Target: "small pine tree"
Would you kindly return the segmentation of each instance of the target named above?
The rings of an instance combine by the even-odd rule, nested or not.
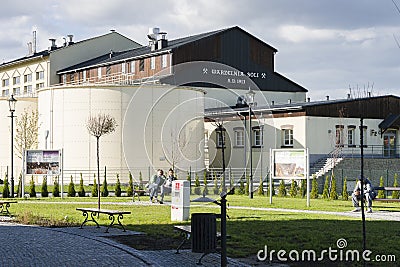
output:
[[[241,178],[239,183],[239,187],[238,194],[241,195],[245,194],[245,189],[244,180],[245,179]]]
[[[286,188],[285,184],[283,180],[281,180],[278,190],[278,196],[281,197],[285,197],[287,194]]]
[[[267,191],[267,196],[270,196],[270,192],[271,190],[270,186],[272,186],[272,196],[275,196],[275,192],[274,183],[273,180],[271,184],[268,184]]]
[[[143,187],[143,179],[141,171],[139,173],[139,189],[141,190],[145,189]]]
[[[325,178],[325,180],[324,187],[322,197],[324,199],[328,199],[329,197],[329,180],[327,175]]]
[[[199,195],[200,195],[201,191],[200,187],[200,183],[199,178],[197,172],[195,175],[195,181],[194,190],[194,194]]]
[[[206,195],[208,194],[207,177],[207,173],[205,170],[203,173],[203,181],[204,185],[203,194]]]
[[[217,176],[215,170],[213,174],[214,180],[214,188],[213,190],[215,195],[218,195],[219,193],[218,181]]]
[[[301,185],[300,189],[301,197],[304,198],[306,196],[307,192],[307,179],[302,179],[301,181]]]
[[[73,179],[72,174],[70,180],[70,181],[68,189],[68,193],[67,196],[70,197],[74,197],[76,196],[76,192],[74,182],[73,184]]]
[[[101,196],[103,197],[107,197],[109,194],[107,182],[106,177],[106,175],[104,175],[104,179],[101,191]]]
[[[229,186],[230,189],[234,188],[234,177],[233,177],[231,169],[230,170],[229,174],[230,172],[230,179],[229,181],[230,187]]]
[[[52,193],[53,197],[60,197],[59,185],[58,178],[59,180],[58,175],[54,180],[53,192]]]
[[[22,194],[23,196],[21,189],[22,191],[22,173],[20,173],[18,181],[18,184],[16,192],[17,197],[22,197]]]
[[[347,201],[349,198],[347,187],[347,178],[345,178],[343,183],[342,196],[342,200],[343,200]]]
[[[44,197],[48,197],[49,194],[47,186],[47,176],[44,176],[43,179],[41,190],[41,196]]]
[[[264,192],[263,185],[264,187],[262,175],[260,178],[259,188],[258,186],[258,191],[257,191],[259,196],[263,196],[264,194]]]
[[[393,187],[398,187],[398,181],[397,183],[398,174],[396,173],[395,172],[394,179]],[[399,197],[399,191],[393,191],[392,194],[392,198],[394,199],[398,199]]]
[[[133,195],[133,178],[131,172],[129,172],[129,182],[127,190],[127,195],[128,197],[132,197]],[[138,174],[141,175],[141,172]]]
[[[190,172],[187,172],[187,181],[191,182],[191,176]]]
[[[30,197],[36,197],[35,183],[33,178],[32,176],[30,183],[30,189],[29,193]]]
[[[293,180],[292,180],[290,189],[289,193],[292,198],[296,197],[298,192],[298,186],[297,181]]]
[[[98,189],[96,176],[94,173],[94,179],[91,195],[93,197],[98,197]]]
[[[117,173],[117,181],[115,187],[115,196],[117,197],[121,197],[121,186],[119,178],[119,176]]]
[[[8,181],[7,175],[6,175],[4,180],[3,191],[3,198],[9,198],[10,196],[9,182]]]
[[[378,194],[377,197],[380,198],[385,198],[385,190],[378,190]],[[384,187],[384,181],[382,176],[381,175],[380,180],[379,187]]]
[[[331,182],[331,186],[330,199],[333,200],[337,200],[338,198],[337,188],[335,176],[333,175],[332,174]]]
[[[84,188],[83,179],[82,173],[80,173],[80,184],[78,192],[78,196],[81,197],[85,197],[86,193]]]
[[[311,192],[310,195],[311,198],[316,199],[318,198],[318,185],[317,180],[315,175],[313,175],[312,186]]]
[[[247,174],[246,179],[245,194],[245,195],[249,195],[249,190],[250,178]]]

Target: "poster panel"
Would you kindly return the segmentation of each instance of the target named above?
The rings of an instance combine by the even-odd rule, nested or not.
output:
[[[273,157],[272,161],[273,173],[273,179],[306,179],[306,153],[305,149],[283,149],[281,150],[273,150]]]
[[[26,174],[31,175],[60,175],[61,169],[60,171],[61,155],[60,150],[27,150],[26,153],[26,167],[25,165]]]

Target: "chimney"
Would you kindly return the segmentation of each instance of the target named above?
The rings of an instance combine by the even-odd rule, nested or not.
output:
[[[347,94],[347,99],[351,99],[351,94]]]
[[[292,100],[291,102],[291,99],[288,99],[288,104],[291,104]]]
[[[33,55],[33,53],[32,42],[28,42],[27,44],[28,48],[28,55]]]
[[[113,56],[113,50],[111,48],[110,51],[109,58],[111,59]]]
[[[49,49],[50,51],[56,49],[57,47],[56,43],[56,39],[52,38],[49,39],[49,40],[51,43],[51,45]]]
[[[275,103],[272,99],[271,104],[271,106],[274,106]]]
[[[166,40],[166,35],[167,33],[165,32],[161,32],[163,33],[159,33],[158,36],[159,38],[157,42],[158,43],[157,45],[157,49],[161,49],[167,47],[168,43],[167,38]]]
[[[326,96],[326,100],[329,101],[329,96],[330,95]]]
[[[308,97],[307,100],[307,102],[310,102],[310,97]]]
[[[368,97],[371,97],[371,92],[368,92]]]
[[[33,35],[32,48],[32,52],[33,54],[36,53],[37,48],[36,45],[36,31],[33,31]]]
[[[70,45],[74,43],[73,40],[73,36],[74,35],[70,34],[66,36],[69,38],[68,43],[68,45]]]

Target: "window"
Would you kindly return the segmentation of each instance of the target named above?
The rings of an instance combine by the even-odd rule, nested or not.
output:
[[[86,76],[87,74],[85,69],[82,73],[82,80],[85,82],[87,78]]]
[[[151,69],[153,69],[154,71],[155,67],[155,57],[151,57]]]
[[[107,66],[106,69],[106,75],[107,77],[111,75],[111,66]]]
[[[75,80],[75,73],[71,73],[70,76],[70,81],[72,84]]]
[[[24,86],[24,94],[31,94],[32,92],[32,85],[26,85],[28,86]]]
[[[32,82],[32,74],[25,74],[24,77],[24,81],[25,83]]]
[[[139,62],[139,71],[144,71],[144,59],[140,59]]]
[[[5,97],[9,95],[9,89],[5,89],[7,90],[2,90],[2,96]]]
[[[165,54],[163,56],[162,54],[161,61],[161,67],[163,68],[167,67],[167,61],[168,57],[167,56],[169,55]]]
[[[343,134],[344,126],[342,125],[336,125],[335,128],[336,126],[335,139],[335,145],[338,146],[343,146],[344,142],[344,132]]]
[[[122,73],[126,73],[126,63],[124,62],[122,63],[121,64],[121,71]]]
[[[131,73],[135,73],[135,61],[131,61],[130,64],[130,71]]]
[[[286,147],[293,147],[293,129],[282,129],[283,139],[283,146]]]
[[[20,87],[17,87],[13,88],[13,94],[16,95],[20,95]]]
[[[68,75],[64,74],[62,76],[62,83],[65,84],[66,84],[67,80],[67,76]]]
[[[36,85],[36,89],[44,88],[44,83],[39,83],[37,84]]]
[[[44,78],[44,71],[40,71],[36,72],[36,80],[43,80]]]
[[[3,79],[2,82],[2,86],[5,87],[9,86],[9,79],[7,78],[8,79]]]
[[[20,76],[15,76],[17,77],[13,77],[13,85],[17,85],[20,84]]]
[[[98,75],[99,80],[102,76],[102,71],[100,66],[97,70],[98,74]]]
[[[238,147],[244,147],[244,129],[242,128],[237,128],[235,129],[234,130],[235,146]]]
[[[262,138],[263,140],[262,128],[258,127],[254,128],[253,129],[253,140],[254,138],[253,146],[256,147],[261,147],[263,145],[263,141]]]
[[[355,126],[348,126],[347,135],[347,139],[348,147],[352,147],[355,146]]]

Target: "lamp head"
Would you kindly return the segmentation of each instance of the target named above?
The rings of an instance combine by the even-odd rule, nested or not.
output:
[[[9,104],[9,110],[10,112],[14,112],[15,110],[15,106],[17,101],[12,94],[8,100]]]

